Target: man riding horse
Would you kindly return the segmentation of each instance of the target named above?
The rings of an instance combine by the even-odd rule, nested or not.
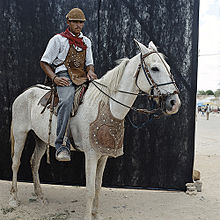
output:
[[[176,85],[169,66],[166,62],[162,54],[158,52],[156,47],[151,41],[147,47],[137,41],[136,42],[141,52],[129,59],[127,58],[123,59],[118,66],[104,74],[100,79],[93,80],[89,85],[87,90],[83,98],[83,102],[77,110],[77,114],[69,119],[70,133],[78,150],[84,152],[85,156],[86,190],[86,202],[84,220],[100,220],[99,202],[103,173],[108,157],[117,157],[123,154],[123,145],[124,121],[127,114],[131,110],[148,114],[158,112],[165,115],[171,115],[177,113],[181,104],[179,97],[179,91]],[[40,162],[47,148],[48,144],[53,147],[56,145],[58,151],[64,149],[67,156],[61,159],[68,160],[68,146],[63,146],[56,134],[56,123],[57,118],[49,111],[45,111],[40,114],[45,108],[39,103],[43,96],[48,93],[48,88],[42,85],[37,85],[26,90],[15,99],[12,106],[11,137],[12,167],[13,175],[9,203],[10,207],[16,207],[19,205],[17,185],[17,177],[22,153],[28,133],[31,131],[35,134],[35,148],[30,161],[32,170],[35,194],[40,201],[45,202],[47,201],[43,194],[40,184],[39,172]],[[75,91],[72,87],[79,81],[71,82],[69,87],[61,81],[67,82],[64,77],[69,78],[74,77],[78,72],[74,71],[72,75],[67,75],[68,63],[66,70],[62,64],[55,70],[56,76],[49,67],[50,62],[57,65],[63,60],[68,61],[68,54],[66,60],[60,55],[57,63],[56,54],[52,60],[47,61],[47,65],[42,66],[47,68],[50,76],[58,86],[58,90],[65,90],[68,96]],[[155,109],[139,109],[132,106],[139,95],[145,95],[150,99],[154,99],[157,104]],[[51,139],[48,138],[47,130],[50,124],[51,115],[55,117],[51,124]],[[66,41],[68,46],[68,39],[58,34],[59,40]],[[60,107],[59,112],[66,107],[64,103],[64,107]],[[74,63],[81,59],[73,59]],[[75,68],[76,63],[69,66]],[[76,49],[76,45],[73,52],[73,57]],[[62,70],[64,75],[58,73]],[[63,110],[62,115],[67,112]],[[85,55],[85,50],[81,50]],[[69,113],[64,117],[69,117]]]
[[[83,35],[82,29],[86,20],[85,16],[82,10],[78,8],[73,8],[66,16],[68,27],[65,32],[58,34],[51,38],[43,55],[40,62],[41,67],[47,76],[51,78],[52,82],[56,84],[59,100],[57,123],[57,129],[56,133],[57,137],[55,142],[56,152],[56,159],[59,161],[70,161],[70,143],[67,137],[65,136],[68,123],[72,109],[76,87],[86,82],[87,80],[96,79],[97,77],[94,71],[93,57],[90,39]],[[56,67],[54,72],[51,66]]]

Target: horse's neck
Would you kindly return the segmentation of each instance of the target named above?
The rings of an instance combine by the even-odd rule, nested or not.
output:
[[[138,93],[138,89],[135,82],[136,79],[135,74],[137,70],[139,62],[139,57],[138,55],[134,57],[133,57],[128,63],[125,69],[119,84],[118,90],[120,90],[133,93]],[[125,118],[130,109],[112,100],[110,100],[110,106],[111,112],[113,116],[121,120]],[[116,92],[113,98],[127,106],[131,107],[137,97],[136,95],[127,94],[119,92]]]

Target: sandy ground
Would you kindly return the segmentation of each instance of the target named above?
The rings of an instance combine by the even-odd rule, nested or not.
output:
[[[201,179],[203,184],[201,192],[194,196],[190,196],[183,192],[152,191],[146,190],[131,190],[102,188],[100,204],[101,214],[103,220],[175,220],[179,219],[184,220],[220,220],[220,127],[220,115],[215,114],[211,114],[208,121],[202,115],[197,116],[196,141],[196,149],[195,168],[201,172]],[[46,197],[49,201],[48,205],[43,205],[37,201],[32,194],[34,185],[26,183],[18,183],[19,194],[21,205],[16,209],[10,209],[7,204],[9,198],[10,182],[4,181],[0,181],[0,220],[63,220],[67,219],[78,220],[83,219],[83,214],[85,206],[85,188],[79,187],[44,185],[42,186]]]

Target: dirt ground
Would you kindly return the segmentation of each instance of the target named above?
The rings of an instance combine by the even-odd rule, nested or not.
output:
[[[201,172],[202,192],[190,196],[183,192],[175,192],[144,190],[130,190],[120,189],[102,188],[100,203],[101,215],[103,220],[175,220],[179,219],[184,220],[220,220],[220,127],[220,114],[210,114],[210,121],[200,115],[197,116],[196,125],[196,147],[195,168]],[[0,220],[78,220],[83,219],[83,214],[85,206],[85,187],[80,187],[45,185],[42,186],[46,197],[49,201],[48,205],[43,205],[37,201],[33,195],[33,185],[28,183],[18,183],[19,194],[18,194],[21,204],[17,209],[12,209],[8,207],[9,192],[11,183],[7,181],[0,181]]]

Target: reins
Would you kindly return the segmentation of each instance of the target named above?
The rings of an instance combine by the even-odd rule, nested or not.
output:
[[[129,106],[121,102],[120,102],[114,98],[110,96],[110,95],[105,92],[100,88],[96,85],[96,83],[105,87],[107,87],[106,85],[99,83],[95,81],[91,81],[91,82],[96,88],[110,99],[123,106],[136,112],[144,113],[149,114],[155,113],[155,112],[159,110],[157,109],[150,110],[144,109],[139,109],[135,107],[131,106]],[[126,92],[127,91],[121,91],[121,92],[133,95],[138,95],[138,94]]]
[[[135,93],[121,90],[111,90],[113,91],[122,93],[131,95],[144,96],[148,96],[150,98],[156,98],[159,96],[150,95],[140,90],[140,92],[139,93]],[[107,88],[109,87],[97,81],[91,81],[89,82],[94,82],[99,85],[103,86],[103,87]]]

